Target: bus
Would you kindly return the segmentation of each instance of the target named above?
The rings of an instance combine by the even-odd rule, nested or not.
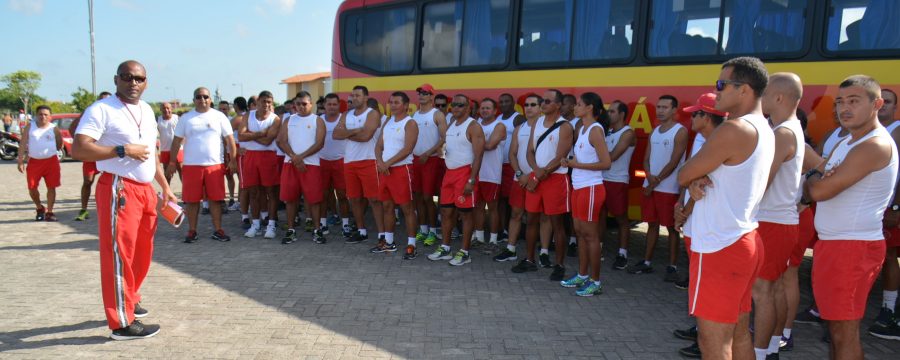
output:
[[[678,97],[680,109],[691,104],[703,93],[712,92],[723,61],[738,56],[755,56],[764,60],[770,73],[785,71],[797,73],[804,83],[804,95],[799,107],[809,115],[808,135],[816,142],[837,125],[832,106],[839,82],[849,75],[863,73],[875,77],[884,88],[900,90],[900,0],[886,0],[345,0],[337,11],[334,29],[332,59],[332,89],[344,99],[356,85],[366,86],[374,98],[384,105],[392,91],[406,91],[413,100],[417,86],[429,82],[439,93],[451,96],[461,92],[476,100],[509,92],[516,98],[553,88],[576,95],[590,90],[600,94],[607,103],[617,99],[629,105],[629,125],[637,131],[638,143],[631,162],[632,175],[630,216],[637,218],[639,193],[643,178],[642,164],[647,138],[656,124],[655,103],[662,94]],[[690,115],[679,111],[678,120],[688,126]]]

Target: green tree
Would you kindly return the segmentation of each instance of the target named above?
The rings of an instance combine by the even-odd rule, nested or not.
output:
[[[76,107],[71,104],[66,103],[58,101],[35,100],[34,105],[36,107],[41,105],[45,105],[50,107],[52,114],[75,113],[79,112]]]
[[[79,86],[76,91],[71,94],[73,98],[72,103],[77,112],[82,112],[93,103],[96,99],[94,95],[89,91]]]
[[[6,89],[14,96],[21,101],[26,111],[30,110],[28,104],[33,101],[36,91],[40,84],[42,76],[36,72],[24,70],[20,70],[0,77],[0,82],[6,83]]]

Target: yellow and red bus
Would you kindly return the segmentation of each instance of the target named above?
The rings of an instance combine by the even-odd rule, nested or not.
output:
[[[693,103],[701,93],[712,91],[722,62],[736,56],[750,55],[764,59],[770,72],[790,71],[799,74],[805,84],[801,108],[809,115],[809,134],[816,142],[835,126],[832,108],[838,83],[848,75],[863,73],[876,77],[884,87],[900,90],[900,1],[890,0],[344,0],[335,18],[332,70],[333,89],[344,99],[355,85],[365,85],[371,96],[384,104],[392,91],[405,91],[415,100],[414,90],[425,82],[434,85],[436,92],[451,96],[460,92],[476,99],[510,93],[515,97],[552,88],[576,95],[590,90],[599,93],[608,104],[617,99],[629,105],[629,123],[640,139],[632,161],[632,203],[637,204],[637,192],[643,179],[642,162],[647,136],[656,124],[655,103],[660,96],[669,93],[679,99],[679,108]],[[687,126],[690,114],[679,113],[679,120]],[[639,211],[632,205],[632,217]]]

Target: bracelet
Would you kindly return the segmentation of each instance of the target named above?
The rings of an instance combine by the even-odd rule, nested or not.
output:
[[[823,173],[816,168],[812,168],[804,174],[804,179],[809,180],[809,178],[817,174],[822,177]]]

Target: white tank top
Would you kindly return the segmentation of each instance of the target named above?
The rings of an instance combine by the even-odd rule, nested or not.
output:
[[[603,172],[603,180],[620,183],[629,183],[630,177],[630,163],[635,147],[634,145],[630,145],[619,158],[612,162],[610,169]],[[618,144],[622,136],[626,131],[632,129],[627,125],[617,131],[609,134],[605,137],[608,150],[612,153],[615,148]]]
[[[418,125],[419,132],[417,141],[412,155],[419,156],[436,145],[440,139],[440,135],[439,130],[434,120],[434,116],[438,110],[433,108],[424,114],[418,111],[415,112],[412,117]],[[439,156],[437,150],[432,156]]]
[[[604,131],[602,125],[595,123],[586,128],[582,127],[582,129],[579,133],[573,149],[575,160],[580,163],[595,163],[599,161],[599,158],[594,147],[590,142],[590,131],[595,128],[599,128],[599,131]],[[572,185],[575,190],[596,185],[603,184],[603,171],[597,170],[587,170],[578,168],[574,168],[572,174]]]
[[[257,119],[256,114],[257,114],[256,109],[248,112],[247,127],[248,131],[253,132],[258,132],[267,129],[272,126],[276,117],[275,113],[271,113],[263,120]],[[242,146],[248,150],[255,151],[273,151],[276,145],[274,141],[269,145],[263,145],[255,141],[242,142]]]
[[[538,148],[537,143],[540,138],[545,132],[549,128],[544,126],[545,117],[541,116],[535,123],[534,128],[534,135],[532,139],[535,146],[535,158],[536,166],[540,167],[544,167],[552,161],[556,157],[559,141],[559,135],[560,127],[558,127],[545,137],[545,138]],[[569,171],[567,167],[561,166],[553,172],[556,173],[561,174],[565,174]],[[560,117],[557,121],[566,121],[565,119]]]
[[[714,186],[707,187],[705,197],[695,203],[693,213],[687,221],[691,221],[692,239],[691,250],[700,253],[712,253],[732,245],[743,235],[759,227],[756,216],[760,202],[766,189],[769,170],[774,157],[774,135],[766,119],[760,115],[745,115],[739,120],[749,122],[757,131],[757,144],[752,154],[742,164],[732,165],[721,165],[711,172],[709,176]]]
[[[328,121],[327,116],[323,114],[324,115],[319,116],[323,118],[326,128],[326,133],[324,145],[319,154],[320,159],[331,161],[343,159],[347,140],[335,140],[333,137],[334,130],[339,121],[340,115],[339,113],[333,121]]]
[[[694,139],[689,156],[693,156],[699,152],[706,140],[703,134],[697,133]],[[689,237],[693,237],[692,232],[691,221],[686,221],[683,226],[682,232],[685,236]],[[682,201],[686,205],[689,201],[691,196],[686,191]]]
[[[517,162],[520,169],[524,174],[529,174],[533,170],[527,160],[527,152],[532,128],[528,121],[526,121],[519,125],[519,129],[517,135]],[[514,175],[513,181],[517,180]]]
[[[172,142],[174,138],[175,128],[177,125],[179,118],[177,114],[173,114],[169,120],[164,119],[161,115],[157,120],[157,127],[159,134],[160,147],[160,151],[170,151]]]
[[[839,128],[834,130],[825,141],[823,145],[823,151],[822,156],[827,159],[834,149],[837,144],[842,140],[843,140],[849,136],[849,132],[845,136],[840,136],[841,129]]]
[[[503,118],[501,113],[498,117],[498,120],[506,126],[506,131],[507,135],[505,140],[501,143],[502,161],[503,164],[509,164],[509,159],[510,147],[515,126],[514,122],[516,117],[520,115],[516,111],[508,118]]]
[[[648,174],[659,174],[670,160],[675,147],[675,139],[678,131],[684,127],[676,122],[673,126],[664,133],[660,132],[659,126],[652,131],[650,138],[650,156],[649,160],[650,168]],[[677,182],[677,175],[684,161],[684,157],[682,157],[675,168],[668,177],[662,179],[660,183],[654,190],[660,192],[674,194],[679,194],[679,186]],[[646,178],[642,186],[646,187],[650,184]]]
[[[55,124],[50,123],[44,128],[37,127],[37,122],[33,121],[28,134],[28,157],[35,159],[46,159],[57,156],[56,138],[54,132]]]
[[[882,222],[884,211],[891,200],[898,173],[898,155],[896,145],[891,149],[891,159],[888,165],[881,169],[870,173],[860,180],[831,199],[818,202],[815,215],[815,227],[820,240],[850,240],[879,241],[885,239],[882,230]],[[874,130],[853,143],[849,145],[850,139],[840,142],[835,148],[825,167],[826,172],[838,166],[855,146],[873,137],[882,136],[891,139],[890,134],[881,126],[877,126]]]
[[[414,120],[408,116],[398,121],[392,116],[383,126],[383,149],[382,160],[387,161],[393,157],[403,149],[405,145],[406,127],[407,123]],[[391,166],[398,166],[412,164],[413,159],[413,155],[409,154],[406,158],[402,159]],[[431,127],[434,127],[433,122]]]
[[[895,120],[885,128],[888,133],[888,134],[892,134],[895,129],[899,127],[900,127],[900,120]]]
[[[796,151],[794,157],[787,161],[782,163],[771,184],[766,191],[760,203],[757,220],[773,223],[788,225],[794,225],[799,224],[799,215],[796,205],[800,199],[801,191],[800,191],[802,167],[805,149],[805,140],[799,119],[793,118],[775,127],[772,132],[780,128],[786,128],[793,132]]]
[[[469,125],[475,120],[470,117],[458,125],[456,120],[449,124],[446,135],[445,152],[445,161],[447,169],[456,169],[465,166],[469,166],[473,164],[474,155],[471,142],[467,139],[467,130]]]
[[[504,140],[493,150],[485,150],[483,154],[480,171],[479,172],[479,181],[500,184],[502,177],[502,143],[506,141]],[[481,124],[486,142],[491,137],[500,121],[496,120],[487,125]]]
[[[345,151],[344,162],[347,163],[357,161],[370,160],[374,160],[374,149],[375,143],[378,134],[376,133],[369,141],[363,142],[354,141],[349,139],[345,145]],[[361,115],[355,115],[355,109],[348,110],[346,114],[345,123],[348,130],[363,128],[366,123],[367,115],[373,110],[367,107]]]
[[[318,115],[312,114],[308,116],[292,115],[287,122],[287,130],[288,142],[292,150],[295,154],[299,154],[305,151],[315,144],[317,129],[317,123]],[[320,166],[320,158],[318,153],[316,153],[304,158],[304,164]],[[286,157],[283,163],[290,163],[291,159]]]

